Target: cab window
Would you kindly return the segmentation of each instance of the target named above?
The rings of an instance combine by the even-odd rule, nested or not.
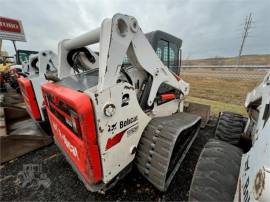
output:
[[[178,61],[179,63],[178,59],[179,61],[178,53],[178,49],[176,45],[172,43],[170,43],[169,46],[169,67],[173,72],[178,73]]]
[[[179,51],[177,45],[164,40],[159,40],[158,43],[156,51],[156,53],[158,56],[167,67],[177,74],[178,74],[178,53]]]

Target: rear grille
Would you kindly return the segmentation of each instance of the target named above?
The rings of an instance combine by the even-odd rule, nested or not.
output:
[[[80,122],[79,117],[76,111],[70,106],[65,103],[61,100],[55,97],[54,97],[48,93],[45,93],[45,98],[48,104],[49,110],[69,129],[78,137],[82,140],[82,136],[80,126]]]

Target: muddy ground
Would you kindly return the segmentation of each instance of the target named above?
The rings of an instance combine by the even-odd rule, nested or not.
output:
[[[115,200],[122,201],[138,200],[147,201],[152,200],[156,201],[165,200],[171,201],[188,199],[188,192],[192,177],[193,172],[200,152],[207,140],[212,137],[215,123],[215,120],[211,120],[206,128],[201,130],[197,138],[186,157],[166,193],[162,193],[157,190],[146,180],[138,172],[134,166],[133,170],[129,174],[111,189],[105,193],[92,193],[86,190],[84,186],[58,149],[55,145],[49,146],[30,153],[7,163],[1,165],[1,190],[0,201],[75,201],[85,201],[102,200],[111,201]],[[23,165],[24,166],[29,164],[32,165],[34,164],[39,166],[39,172],[43,174],[43,182],[40,180],[34,180],[28,183],[22,184],[28,180],[24,180],[32,178],[30,177],[22,178]]]

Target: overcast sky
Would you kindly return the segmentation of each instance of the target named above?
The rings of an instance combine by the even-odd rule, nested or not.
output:
[[[252,11],[254,22],[250,31],[250,35],[244,48],[243,54],[270,54],[270,0],[169,0],[160,1],[158,0],[136,0],[132,1],[116,0],[107,1],[95,0],[0,0],[0,16],[5,16],[22,20],[27,39],[26,43],[18,42],[17,44],[19,49],[39,50],[49,49],[57,51],[57,44],[60,40],[73,37],[100,26],[103,19],[107,17],[111,17],[117,12],[131,15],[137,18],[139,24],[144,32],[149,32],[155,30],[163,30],[183,39],[183,51],[184,59],[197,58],[233,56],[237,55],[240,45],[241,39],[241,35],[245,18]],[[4,50],[13,51],[11,42],[4,42]]]

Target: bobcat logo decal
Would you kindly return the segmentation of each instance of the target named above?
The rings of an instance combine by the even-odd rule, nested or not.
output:
[[[108,132],[114,132],[115,131],[117,127],[115,126],[117,126],[117,122],[114,124],[108,125]]]

